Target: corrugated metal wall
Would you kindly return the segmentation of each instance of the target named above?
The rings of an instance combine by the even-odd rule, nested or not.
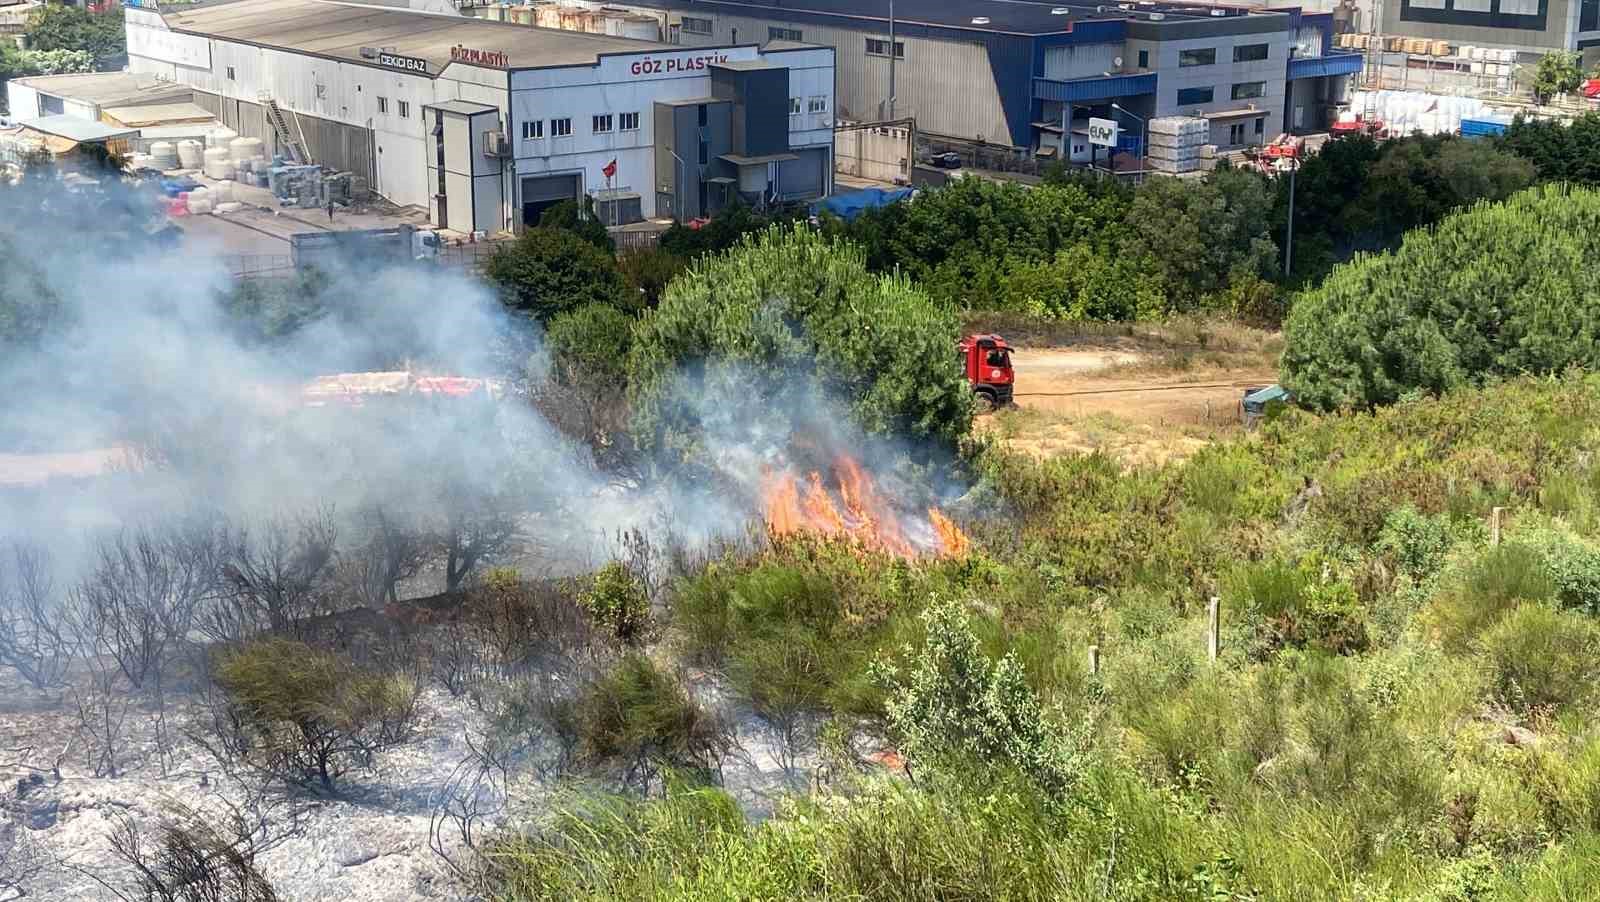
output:
[[[285,110],[285,117],[292,129],[298,123],[313,159],[320,164],[331,168],[349,171],[372,182],[374,178],[373,137],[371,130]],[[276,134],[267,121],[265,107],[259,104],[195,90],[195,103],[213,113],[224,125],[243,136],[261,139],[270,152],[277,152]]]

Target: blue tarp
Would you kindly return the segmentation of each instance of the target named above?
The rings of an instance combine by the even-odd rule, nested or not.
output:
[[[1243,402],[1246,410],[1252,412],[1258,412],[1264,410],[1266,404],[1272,401],[1283,401],[1287,403],[1293,400],[1290,393],[1280,385],[1275,384],[1246,395]]]
[[[851,221],[866,210],[885,206],[909,198],[914,190],[910,188],[887,189],[877,188],[869,188],[844,194],[835,195],[812,204],[810,209],[811,215],[816,215],[821,211],[826,211],[847,221]]]
[[[1481,117],[1463,118],[1460,123],[1460,135],[1467,138],[1503,134],[1512,121],[1511,117],[1500,115],[1490,115]]]

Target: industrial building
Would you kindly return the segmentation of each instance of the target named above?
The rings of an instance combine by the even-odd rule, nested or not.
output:
[[[1142,121],[1156,116],[1199,115],[1212,121],[1212,143],[1225,148],[1262,143],[1282,131],[1322,131],[1347,92],[1349,77],[1361,71],[1361,54],[1333,52],[1333,14],[1195,3],[1129,2],[1098,5],[1040,0],[902,0],[891,20],[889,0],[623,0],[616,2],[562,0],[523,7],[479,3],[474,15],[587,29],[639,28],[639,16],[655,16],[660,39],[677,46],[804,41],[836,49],[839,118],[866,121],[912,116],[921,135],[1033,153],[1088,159],[1087,122],[1091,116],[1119,120],[1124,150],[1139,147]],[[449,0],[450,6],[474,7],[472,0]],[[445,0],[408,0],[426,8]]]
[[[834,50],[793,41],[779,46],[732,42],[688,48],[622,37],[560,31],[398,9],[308,0],[241,0],[158,9],[145,0],[125,10],[130,71],[190,89],[193,101],[243,136],[260,138],[276,152],[352,172],[393,203],[426,207],[435,226],[466,232],[492,232],[532,223],[554,202],[591,196],[605,221],[618,224],[652,217],[705,215],[737,198],[752,203],[819,197],[831,188]]]
[[[1600,52],[1600,0],[1382,0],[1380,22],[1383,35],[1444,41],[1450,44],[1509,50],[1538,55],[1553,50],[1582,50],[1592,62]]]

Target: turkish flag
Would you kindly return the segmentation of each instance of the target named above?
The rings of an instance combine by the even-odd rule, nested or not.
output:
[[[602,171],[604,175],[607,179],[614,177],[617,171],[617,161],[615,158],[605,166]]]

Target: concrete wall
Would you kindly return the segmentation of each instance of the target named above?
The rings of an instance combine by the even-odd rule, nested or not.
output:
[[[1448,41],[1452,43],[1541,53],[1554,49],[1573,49],[1579,40],[1577,28],[1581,0],[1387,0],[1383,5],[1383,29],[1386,34]],[[1488,17],[1495,8],[1506,12],[1533,13],[1532,17],[1495,21]],[[1504,23],[1535,24],[1540,5],[1545,7],[1543,28],[1506,27]],[[1456,21],[1424,21],[1427,19],[1443,19]]]
[[[9,116],[14,119],[24,119],[36,117],[38,113],[38,94],[35,89],[20,84],[15,81],[7,81],[6,86]]]
[[[1122,68],[1134,68],[1137,61],[1137,56],[1126,56],[1124,44],[1081,44],[1046,48],[1043,77],[1062,80],[1099,76],[1106,72],[1115,72]],[[1119,58],[1123,59],[1120,66],[1116,63]]]
[[[921,133],[967,140],[982,138],[999,143],[1010,142],[1010,131],[986,48],[982,44],[899,36],[895,40],[905,46],[905,57],[896,61],[896,117],[915,117]],[[741,16],[727,16],[702,10],[689,15],[714,22],[711,35],[694,34],[669,27],[681,23],[682,13],[668,12],[669,35],[675,33],[680,43],[689,46],[723,45],[740,41],[768,42],[769,27],[801,31],[801,41],[836,48],[837,116],[866,122],[887,116],[889,57],[866,54],[866,38],[888,40],[887,30],[801,24],[772,19]]]

